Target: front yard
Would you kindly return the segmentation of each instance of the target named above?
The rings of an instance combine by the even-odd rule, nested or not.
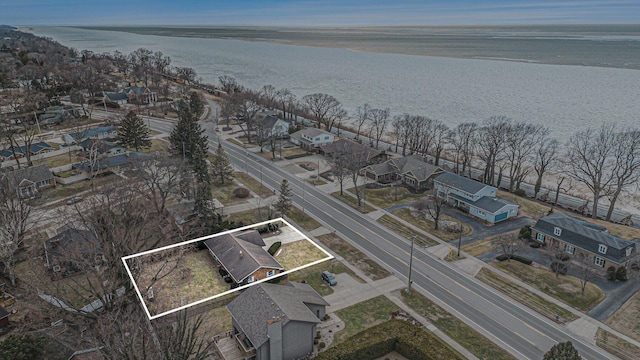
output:
[[[309,264],[327,257],[328,256],[308,240],[304,239],[289,243],[283,244],[273,257],[287,270],[289,270]]]
[[[365,273],[365,275],[374,280],[385,278],[391,275],[391,273],[363,253],[355,247],[338,236],[334,234],[327,234],[318,237],[319,240],[333,251],[344,258],[345,260]]]
[[[390,319],[391,313],[400,310],[398,306],[381,294],[380,296],[376,297],[340,310],[336,312],[337,316],[344,321],[345,325],[344,329],[336,333],[333,344],[337,344],[344,341],[348,341],[348,338],[366,329],[386,321]]]

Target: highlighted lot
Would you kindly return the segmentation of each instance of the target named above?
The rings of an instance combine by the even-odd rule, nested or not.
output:
[[[290,273],[334,258],[283,218],[268,221],[128,256],[121,258],[148,317],[154,319],[218,298],[225,296],[265,281],[275,282]]]

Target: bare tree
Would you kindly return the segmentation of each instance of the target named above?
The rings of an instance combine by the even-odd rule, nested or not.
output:
[[[432,131],[433,135],[433,148],[432,153],[435,159],[434,164],[438,166],[443,151],[448,143],[448,137],[449,129],[447,125],[442,122],[438,120],[434,120]]]
[[[234,78],[226,75],[224,75],[219,77],[219,82],[223,90],[224,91],[229,95],[230,95],[241,90],[240,86]]]
[[[456,128],[449,131],[449,142],[452,146],[454,151],[454,158],[456,165],[456,173],[464,175],[468,168],[470,174],[471,166],[471,161],[475,153],[475,147],[478,125],[472,122],[473,123],[465,123],[459,124]],[[461,164],[463,168],[459,168]]]
[[[559,143],[556,139],[552,139],[545,137],[537,144],[534,163],[534,169],[537,175],[537,178],[534,189],[534,198],[536,198],[541,188],[543,177],[548,168],[554,165],[557,159]]]
[[[509,124],[507,131],[505,135],[505,159],[509,165],[509,174],[510,178],[509,187],[509,191],[512,192],[519,187],[521,183],[530,171],[529,163],[531,162],[531,158],[535,150],[535,145],[542,142],[541,140],[548,134],[548,129],[540,126],[520,122]]]
[[[255,126],[256,115],[260,109],[260,107],[258,103],[254,101],[252,97],[242,93],[242,99],[239,103],[238,111],[244,122],[245,128],[240,125],[242,129],[247,137],[247,141],[251,144],[251,134],[254,130]]]
[[[580,252],[580,253],[576,254],[575,258],[578,264],[579,277],[581,286],[581,295],[584,299],[585,290],[589,282],[592,278],[595,272],[595,269],[593,265],[590,257],[588,254]]]
[[[283,115],[285,119],[290,118],[288,119],[293,119],[293,112],[295,105],[296,101],[296,97],[288,88],[283,88],[277,92],[276,97],[282,109]],[[288,113],[288,118],[287,116]]]
[[[357,128],[355,140],[359,140],[360,133],[363,125],[368,121],[369,117],[370,106],[369,105],[365,103],[363,106],[359,106],[356,110],[355,119]]]
[[[180,67],[176,68],[177,77],[185,81],[185,83],[190,84],[194,82],[197,75],[196,71],[192,68],[188,67]]]
[[[388,108],[386,109],[371,109],[368,114],[368,120],[370,127],[370,133],[375,141],[375,148],[378,149],[379,142],[382,136],[385,132],[390,118],[390,113]]]
[[[495,171],[497,163],[502,159],[503,153],[505,146],[505,136],[512,122],[512,120],[504,116],[493,116],[484,122],[480,132],[478,144],[478,156],[484,163],[484,169],[483,182],[492,185],[496,183]]]
[[[392,122],[393,132],[396,142],[396,152],[398,152],[398,145],[402,145],[402,155],[405,156],[407,147],[411,133],[413,129],[411,122],[411,116],[406,113],[402,115],[398,115],[394,117]]]
[[[616,160],[612,158],[615,153],[615,145],[616,137],[614,124],[603,124],[599,130],[590,129],[576,133],[569,139],[567,144],[564,165],[567,175],[584,185],[591,191],[593,199],[592,218],[597,218],[598,205],[601,198],[610,194],[612,185],[615,178],[615,170]]]
[[[551,208],[551,212],[553,210],[555,206],[557,206],[559,195],[561,191],[565,192],[566,193],[572,189],[574,184],[573,183],[573,179],[565,177],[566,176],[558,176],[557,179],[557,184],[555,192],[555,198]],[[569,180],[566,185],[567,186],[563,187],[563,182],[568,179]]]
[[[158,155],[153,158],[136,161],[133,164],[136,179],[140,180],[140,187],[138,189],[142,195],[152,202],[158,215],[162,214],[166,207],[167,198],[172,195],[178,195],[180,192],[180,183],[182,178],[189,169],[186,163],[183,159],[176,157],[170,157],[163,155]]]
[[[264,101],[267,108],[274,108],[275,106],[278,93],[277,89],[272,85],[264,85],[260,91],[260,95],[263,101]]]
[[[152,51],[144,48],[140,48],[130,53],[130,58],[133,65],[133,75],[138,79],[142,80],[145,84],[146,87],[148,84],[153,66],[153,55]]]
[[[161,51],[157,51],[153,54],[152,61],[156,71],[161,74],[166,74],[170,66],[171,62],[171,58],[168,56],[163,56],[163,54]]]
[[[627,129],[616,134],[615,145],[613,157],[616,163],[613,172],[612,192],[609,197],[610,203],[606,218],[608,222],[611,218],[615,205],[620,195],[625,188],[633,184],[637,184],[640,177],[640,131],[636,130]]]
[[[341,154],[338,156],[342,157],[349,175],[353,184],[356,197],[358,201],[358,207],[362,206],[362,202],[363,192],[358,188],[358,184],[360,177],[362,168],[367,165],[368,154],[366,150],[356,150]]]
[[[423,197],[418,200],[414,205],[417,211],[421,213],[421,214],[434,222],[434,230],[438,230],[442,211],[446,203],[445,199],[435,196],[435,194],[432,194],[428,197]]]
[[[343,188],[344,180],[349,176],[348,161],[348,157],[341,153],[334,153],[332,160],[332,171],[333,175],[339,183],[340,187],[340,195],[343,196]]]
[[[502,254],[506,255],[508,262],[515,255],[523,250],[526,246],[525,242],[519,238],[517,233],[505,233],[497,236],[492,240],[494,247],[500,250]]]
[[[16,184],[11,184],[9,180],[0,176],[0,260],[4,267],[4,274],[8,276],[13,286],[15,286],[15,264],[17,252],[22,249],[26,235],[34,226],[38,221],[31,216],[32,208],[30,201],[24,198],[15,187]]]
[[[305,105],[306,109],[310,114],[313,120],[317,123],[319,127],[325,126],[328,132],[330,132],[335,123],[342,119],[346,118],[347,114],[343,108],[341,103],[331,95],[319,93],[303,96],[302,100]]]

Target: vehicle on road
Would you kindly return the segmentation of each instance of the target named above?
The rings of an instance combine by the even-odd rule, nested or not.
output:
[[[337,284],[337,281],[334,274],[330,272],[326,271],[323,271],[321,276],[322,280],[328,284],[329,286],[333,286]]]
[[[82,201],[84,199],[81,197],[74,197],[69,200],[68,200],[66,204],[68,205],[72,205]]]

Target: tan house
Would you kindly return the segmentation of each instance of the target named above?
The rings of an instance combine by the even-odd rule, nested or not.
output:
[[[21,198],[30,198],[36,196],[40,191],[57,186],[56,184],[55,178],[49,169],[46,165],[39,165],[11,171],[7,173],[1,178],[5,184],[2,184],[14,189]]]
[[[231,276],[234,285],[242,286],[256,281],[272,277],[284,271],[284,267],[263,248],[266,245],[257,230],[248,230],[240,232],[225,234],[208,239],[204,243],[217,265]]]
[[[628,267],[631,259],[636,256],[636,241],[626,240],[608,233],[605,227],[559,212],[539,219],[535,226],[531,228],[533,239],[550,247],[574,256],[580,253],[587,255],[591,263],[600,268],[617,267]]]
[[[344,155],[350,154],[358,156],[365,165],[380,163],[385,161],[389,158],[384,150],[380,150],[364,145],[352,140],[342,138],[330,144],[321,146],[319,152],[326,157],[332,159]]]
[[[419,155],[411,155],[407,156],[388,160],[383,163],[370,165],[364,168],[366,176],[380,183],[387,183],[399,180],[410,187],[415,189],[422,190],[431,188],[433,184],[433,178],[444,172],[442,168],[436,166],[425,162],[423,157]]]

